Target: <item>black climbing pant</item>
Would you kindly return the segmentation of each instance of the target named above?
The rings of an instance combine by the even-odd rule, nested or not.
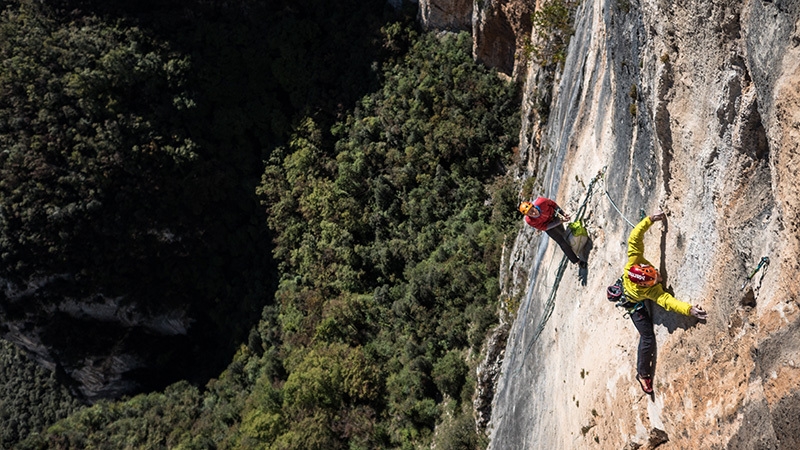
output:
[[[642,307],[630,314],[632,320],[640,335],[637,358],[637,371],[640,376],[644,378],[652,377],[653,373],[653,367],[656,351],[656,341],[652,319],[646,307]]]
[[[567,233],[563,225],[558,225],[545,231],[560,247],[572,264],[573,263],[578,263],[579,259],[577,255],[574,252],[569,242]]]

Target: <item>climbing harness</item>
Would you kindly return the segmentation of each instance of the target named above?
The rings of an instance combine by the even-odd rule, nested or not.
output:
[[[644,301],[630,301],[625,294],[623,286],[622,277],[619,277],[613,285],[608,286],[607,291],[607,299],[615,304],[616,307],[622,308],[626,311],[623,316],[624,318],[628,318],[631,314],[645,307]]]
[[[645,303],[644,301],[640,301],[632,305],[631,307],[627,307],[626,311],[623,315],[623,318],[627,319],[628,318],[634,313],[644,308],[645,307]]]
[[[764,271],[759,279],[759,286],[761,285],[761,281],[765,275],[770,262],[769,257],[765,256],[761,258],[761,259],[758,265],[753,271],[745,280],[742,285],[740,290],[744,290],[747,284],[756,274],[760,270],[764,267]]]

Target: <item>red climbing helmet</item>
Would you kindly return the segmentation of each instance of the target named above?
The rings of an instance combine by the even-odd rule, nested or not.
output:
[[[628,279],[638,286],[646,287],[650,287],[654,285],[658,282],[658,271],[652,266],[645,264],[633,264],[628,271]]]

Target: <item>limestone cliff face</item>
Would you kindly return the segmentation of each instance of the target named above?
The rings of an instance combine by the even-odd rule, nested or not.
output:
[[[540,95],[542,72],[529,66],[523,113],[521,178],[536,177],[536,194],[550,196],[573,214],[586,198],[586,220],[591,239],[588,274],[581,280],[576,267],[568,265],[559,284],[556,274],[562,255],[554,244],[521,224],[516,243],[506,253],[504,294],[521,302],[507,326],[509,338],[504,352],[493,351],[503,361],[495,390],[488,429],[492,449],[615,448],[653,447],[667,440],[660,448],[800,449],[800,316],[798,270],[800,247],[800,202],[797,195],[800,158],[800,3],[787,1],[690,0],[686,2],[589,0],[579,6],[567,61],[553,86],[548,126],[538,130],[533,98]],[[630,320],[605,299],[605,288],[621,274],[631,223],[660,207],[668,213],[668,221],[654,225],[645,238],[645,256],[662,270],[666,286],[677,298],[704,306],[710,313],[705,323],[652,306],[658,345],[654,398],[644,396],[634,378],[638,335]],[[599,173],[603,174],[587,199],[586,186]],[[762,257],[771,261],[748,280]]]
[[[536,2],[513,0],[419,0],[419,19],[424,29],[457,31],[462,30],[471,30],[473,35],[473,52],[476,60],[496,69],[501,72],[516,79],[526,70],[523,57],[525,44],[530,42],[531,26],[531,15],[535,10]]]

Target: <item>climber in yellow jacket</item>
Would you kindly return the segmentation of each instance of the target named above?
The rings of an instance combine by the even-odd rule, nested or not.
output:
[[[643,238],[645,233],[655,221],[665,221],[665,214],[661,211],[656,211],[653,215],[643,218],[636,226],[630,234],[628,242],[628,259],[622,279],[622,285],[625,296],[628,302],[633,304],[629,309],[630,316],[640,335],[637,358],[637,379],[645,393],[651,394],[653,390],[652,385],[653,365],[656,349],[656,342],[652,319],[644,303],[645,300],[652,300],[668,311],[674,312],[704,320],[708,315],[701,306],[681,301],[664,291],[661,283],[662,279],[659,273],[644,256],[644,247]]]

